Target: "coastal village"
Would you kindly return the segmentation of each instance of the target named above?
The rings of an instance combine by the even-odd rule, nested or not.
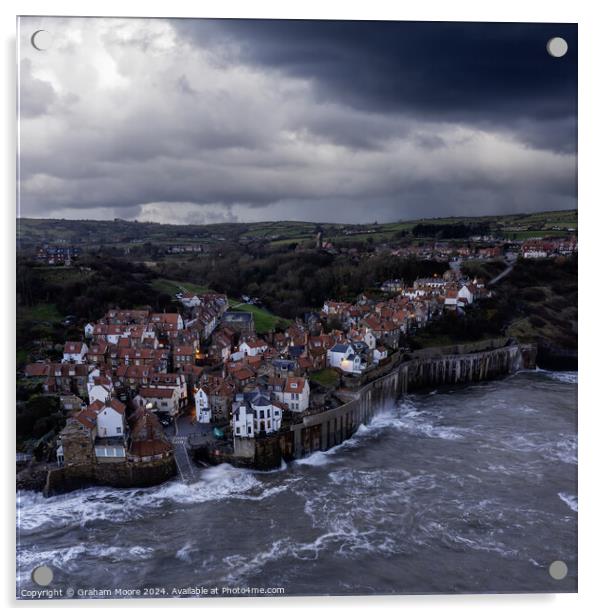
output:
[[[86,324],[80,340],[66,341],[61,363],[38,362],[25,366],[25,378],[40,380],[45,393],[58,395],[68,419],[57,443],[56,454],[59,465],[151,460],[170,455],[180,425],[194,433],[194,426],[210,427],[208,438],[251,439],[278,431],[302,415],[324,410],[324,395],[312,396],[311,376],[333,376],[335,389],[341,376],[360,377],[388,361],[390,354],[399,349],[402,337],[448,310],[461,312],[488,293],[482,280],[464,280],[458,272],[450,269],[443,277],[417,279],[409,286],[398,280],[385,281],[381,288],[391,294],[389,299],[375,302],[362,295],[354,303],[326,301],[321,312],[308,314],[284,330],[259,336],[255,331],[253,314],[242,309],[231,310],[226,296],[214,293],[178,293],[181,313],[153,313],[148,310],[112,309],[96,322]]]
[[[410,281],[394,279],[382,281],[377,299],[361,293],[354,302],[326,301],[320,311],[310,312],[281,328],[257,334],[253,312],[244,308],[257,299],[245,296],[235,304],[226,295],[213,292],[194,293],[182,288],[176,296],[179,312],[156,313],[149,309],[116,308],[84,326],[80,339],[64,342],[62,362],[39,361],[25,365],[23,378],[40,385],[44,394],[58,396],[67,423],[53,443],[48,443],[59,467],[121,463],[135,464],[174,458],[181,475],[190,463],[187,453],[178,459],[178,450],[186,452],[191,440],[215,451],[214,463],[222,451],[250,451],[254,440],[289,430],[290,426],[306,417],[346,403],[354,383],[365,383],[382,374],[392,357],[404,351],[403,344],[416,331],[450,311],[462,316],[475,301],[492,295],[484,279],[464,277],[461,268],[461,258],[504,259],[510,268],[515,258],[539,258],[571,254],[577,250],[575,239],[528,240],[514,245],[471,245],[469,249],[439,241],[425,248],[405,247],[390,253],[394,256],[413,256],[429,260],[448,259],[451,268],[442,275]],[[37,259],[57,266],[77,256],[74,250],[45,245],[38,250]],[[327,251],[332,249],[319,233],[316,248]]]

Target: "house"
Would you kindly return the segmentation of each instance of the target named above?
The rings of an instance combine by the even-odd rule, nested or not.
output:
[[[94,444],[97,432],[95,412],[84,408],[73,416],[67,419],[66,425],[59,434],[57,452],[57,460],[61,466],[63,464],[68,466],[72,465],[89,464],[94,461]]]
[[[65,343],[63,354],[63,362],[66,363],[72,362],[80,364],[84,363],[88,350],[87,345],[83,342],[69,341]]]
[[[158,412],[168,413],[172,417],[177,415],[179,411],[179,394],[177,388],[153,387],[144,387],[139,389],[139,394],[146,403],[156,408]]]
[[[445,296],[445,300],[444,305],[446,309],[455,310],[457,309],[458,301],[457,295],[457,291],[453,289],[450,289]]]
[[[192,308],[197,307],[201,305],[201,299],[196,294],[189,292],[184,292],[176,296],[183,305],[188,308]]]
[[[179,346],[174,346],[173,351],[173,365],[174,369],[180,368],[184,365],[189,364],[193,364],[195,360],[195,348],[191,345],[183,345]]]
[[[158,329],[166,333],[175,333],[184,328],[184,321],[179,313],[153,313],[150,319],[151,323],[155,324]]]
[[[254,317],[252,313],[248,312],[230,311],[223,312],[222,323],[240,333],[247,334],[252,334],[255,330]]]
[[[114,399],[110,399],[105,402],[98,400],[94,402],[87,407],[88,412],[93,411],[96,415],[97,436],[100,438],[120,438],[123,442],[125,435],[125,405],[118,400]]]
[[[472,284],[464,284],[458,292],[457,296],[458,300],[462,298],[466,300],[468,304],[472,304],[475,296],[476,290]]]
[[[130,443],[128,451],[128,459],[135,461],[147,461],[159,459],[167,457],[173,454],[173,447],[165,435],[158,419],[154,414],[143,409],[139,409],[135,414],[131,423],[130,438]]]
[[[85,406],[83,400],[77,396],[73,394],[68,393],[66,394],[60,395],[59,399],[60,401],[60,408],[68,414],[70,414],[78,412]]]
[[[298,412],[303,412],[309,407],[310,395],[310,390],[309,383],[305,378],[297,377],[287,377],[281,393],[277,393],[276,397],[288,407],[291,411]]]
[[[373,363],[379,363],[387,358],[388,354],[386,347],[382,346],[377,346],[372,352]]]
[[[154,372],[151,376],[149,386],[151,388],[175,388],[177,391],[180,409],[181,408],[185,407],[188,399],[188,391],[186,374],[172,373]]]
[[[211,411],[208,394],[200,387],[194,391],[195,413],[197,422],[202,423],[211,423]]]
[[[257,393],[251,398],[253,399],[237,401],[233,409],[232,425],[235,437],[254,438],[262,434],[268,434],[279,430],[281,426],[282,416],[283,409],[277,401],[271,401],[268,397],[261,393]]]
[[[357,355],[352,345],[343,343],[338,343],[328,350],[327,357],[327,362],[330,367],[337,368],[345,372],[356,374],[360,373],[366,368],[366,364],[362,360],[359,354]]]
[[[92,338],[94,331],[94,327],[96,326],[92,323],[87,323],[84,327],[84,335],[86,339]]]
[[[98,379],[98,378],[88,382],[88,395],[89,403],[91,404],[97,401],[104,403],[110,399],[113,389],[111,383],[105,378]]]
[[[400,292],[404,289],[404,281],[399,279],[392,279],[386,281],[381,284],[381,291],[389,293]]]
[[[239,345],[239,349],[243,354],[243,356],[255,356],[259,355],[264,352],[268,349],[268,344],[264,341],[257,338],[250,338],[246,340]]]
[[[235,382],[239,387],[243,387],[247,385],[253,381],[255,377],[255,372],[247,366],[242,365],[240,366],[238,365],[232,370],[231,375]]]
[[[103,365],[107,362],[108,344],[104,341],[99,341],[98,343],[94,343],[89,346],[87,354],[87,363],[92,364],[99,365]]]

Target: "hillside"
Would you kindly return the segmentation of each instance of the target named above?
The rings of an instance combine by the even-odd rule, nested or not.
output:
[[[232,242],[242,243],[257,242],[269,243],[273,245],[315,241],[317,230],[321,229],[325,240],[342,242],[370,240],[374,242],[400,239],[411,233],[417,225],[438,226],[446,225],[487,226],[490,234],[503,239],[523,239],[534,237],[564,235],[577,230],[577,210],[491,216],[420,219],[381,224],[343,224],[283,221],[248,223],[229,223],[206,225],[171,225],[130,221],[118,219],[111,221],[20,218],[17,225],[17,236],[20,247],[25,248],[44,243],[61,243],[88,247],[113,246],[120,247],[142,245],[150,243],[161,245],[203,245],[209,248]]]

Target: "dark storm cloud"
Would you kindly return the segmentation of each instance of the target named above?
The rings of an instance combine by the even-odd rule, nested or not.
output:
[[[183,33],[200,44],[236,42],[241,48],[240,55],[258,64],[276,68],[288,74],[311,79],[324,100],[334,99],[362,110],[386,113],[407,113],[440,121],[462,121],[519,131],[529,143],[571,151],[576,148],[577,80],[577,26],[573,24],[508,24],[474,23],[228,20],[203,21],[184,20],[176,22]],[[563,58],[552,58],[546,51],[546,42],[555,35],[567,39],[570,52]]]
[[[28,28],[22,25],[20,203],[22,215],[107,218],[118,217],[171,222],[289,219],[360,222],[431,216],[527,211],[576,207],[575,127],[576,33],[574,26],[190,20],[65,19],[48,25],[65,35],[48,54],[38,54],[28,44]],[[569,56],[558,60],[547,56],[545,43],[551,35],[564,35],[569,42]]]

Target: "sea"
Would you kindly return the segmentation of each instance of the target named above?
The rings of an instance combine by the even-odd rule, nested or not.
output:
[[[51,568],[54,577],[48,589],[59,589],[62,597],[132,596],[196,598],[206,596],[344,595],[397,594],[575,592],[577,588],[577,372],[523,371],[502,380],[412,394],[383,409],[348,441],[326,452],[319,452],[271,472],[255,472],[224,465],[198,470],[197,482],[187,486],[177,479],[149,489],[92,488],[48,498],[30,491],[17,494],[17,597],[24,597],[39,588],[32,580],[32,571],[43,564]],[[566,564],[566,576],[559,580],[550,575],[549,566],[557,560]]]

